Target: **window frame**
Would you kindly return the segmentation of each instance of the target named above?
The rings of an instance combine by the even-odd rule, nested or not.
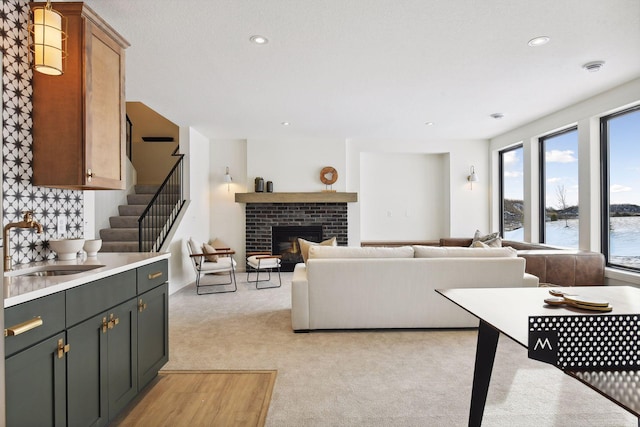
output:
[[[546,172],[546,161],[545,144],[546,140],[574,131],[578,132],[577,124],[572,126],[543,136],[538,138],[539,180],[539,208],[540,210],[538,214],[539,236],[539,243],[545,243],[546,241]]]
[[[612,268],[634,272],[640,272],[640,268],[638,268],[611,263],[610,258],[610,236],[609,232],[610,216],[610,179],[609,172],[610,168],[609,161],[609,128],[608,123],[611,120],[624,115],[640,111],[640,105],[636,105],[607,115],[600,118],[600,151],[601,159],[600,164],[601,186],[601,210],[600,214],[601,224],[601,252],[605,258],[605,265]]]

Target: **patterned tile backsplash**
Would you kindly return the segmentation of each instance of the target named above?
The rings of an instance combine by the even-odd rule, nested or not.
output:
[[[44,229],[43,234],[38,234],[33,230],[15,230],[11,232],[9,242],[4,242],[5,250],[10,242],[13,263],[23,263],[53,258],[54,254],[45,246],[49,239],[61,237],[57,233],[57,218],[62,215],[67,219],[66,238],[83,237],[84,211],[83,192],[32,186],[32,102],[32,71],[29,67],[27,25],[29,13],[29,3],[24,0],[2,0],[2,8],[0,14],[2,25],[0,32],[3,53],[2,68],[2,226],[15,222],[22,220],[22,211],[28,210],[33,211],[34,219],[42,224]]]

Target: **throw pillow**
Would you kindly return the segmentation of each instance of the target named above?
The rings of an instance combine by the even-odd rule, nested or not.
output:
[[[490,234],[484,235],[478,230],[476,230],[471,246],[474,247],[473,244],[478,241],[483,243],[489,247],[502,247],[502,241],[499,235],[499,232],[495,232]]]
[[[205,259],[210,262],[217,262],[218,259],[218,255],[215,255],[216,252],[217,252],[215,248],[214,247],[210,245],[205,243],[202,247],[202,250],[204,254],[214,254],[214,255],[210,255],[205,256]]]
[[[217,238],[216,238],[208,244],[211,246],[217,249],[229,249],[230,247],[224,242]]]
[[[470,247],[475,248],[489,248],[489,246],[481,241],[474,241],[471,245]]]
[[[303,262],[306,263],[309,255],[309,250],[310,246],[320,245],[323,246],[337,246],[337,240],[336,236],[326,240],[318,243],[305,240],[306,239],[298,238],[298,242],[300,251],[303,258]]]

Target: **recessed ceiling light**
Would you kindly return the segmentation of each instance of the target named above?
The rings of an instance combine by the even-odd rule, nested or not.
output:
[[[500,119],[504,117],[504,114],[502,113],[494,113],[489,116],[495,119]]]
[[[532,47],[536,47],[541,46],[548,43],[550,41],[550,37],[546,36],[538,36],[528,41],[528,45]]]
[[[432,126],[435,124],[432,122],[426,122],[425,125],[428,126]]]
[[[289,126],[290,124],[291,123],[284,121],[286,122],[281,122],[281,125],[284,126]]]
[[[254,35],[250,37],[250,41],[256,44],[264,44],[268,43],[268,39],[266,37],[259,35]]]
[[[598,72],[604,66],[605,62],[606,61],[593,61],[583,65],[582,68],[589,72]]]

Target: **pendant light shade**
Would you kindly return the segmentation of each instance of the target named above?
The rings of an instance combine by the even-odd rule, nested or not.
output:
[[[50,1],[44,6],[33,7],[30,18],[29,29],[29,49],[31,57],[31,65],[33,69],[39,72],[50,75],[63,75],[63,60],[65,56],[66,38],[66,19],[58,12],[52,9]]]

